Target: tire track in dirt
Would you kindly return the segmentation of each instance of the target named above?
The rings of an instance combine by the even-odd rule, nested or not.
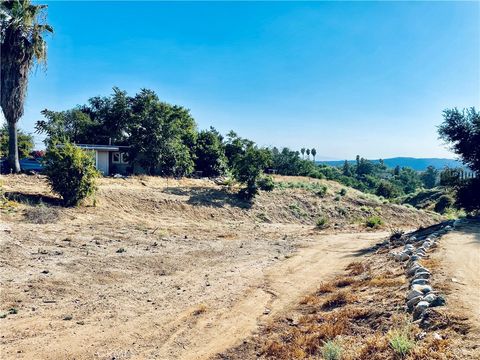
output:
[[[229,309],[220,309],[200,319],[195,325],[182,331],[174,333],[167,342],[163,344],[158,355],[161,359],[187,359],[191,360],[206,359],[237,344],[274,316],[284,311],[297,302],[302,296],[315,290],[320,282],[331,278],[342,271],[354,259],[357,252],[377,242],[386,237],[388,233],[356,233],[352,234],[324,235],[318,238],[314,245],[301,249],[292,257],[266,270],[263,279],[249,289],[239,301]]]

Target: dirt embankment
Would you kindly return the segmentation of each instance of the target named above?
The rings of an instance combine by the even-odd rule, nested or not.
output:
[[[66,209],[56,206],[58,200],[49,191],[43,177],[6,176],[2,178],[8,197],[17,201],[7,204],[1,212],[1,313],[6,316],[0,320],[2,358],[47,359],[69,358],[90,359],[164,358],[168,359],[206,357],[233,345],[253,331],[266,319],[282,311],[323,279],[334,275],[363,248],[385,235],[377,232],[353,234],[347,232],[365,231],[364,219],[375,214],[385,221],[384,231],[391,227],[414,227],[432,222],[430,214],[401,206],[386,204],[348,188],[344,196],[339,195],[342,186],[332,182],[324,182],[328,187],[327,195],[320,197],[311,189],[286,189],[260,194],[253,204],[244,203],[228,190],[204,180],[169,180],[157,178],[101,179],[95,205]],[[330,227],[324,231],[316,230],[314,225],[318,216],[328,216]],[[303,179],[288,179],[288,181],[310,181]]]

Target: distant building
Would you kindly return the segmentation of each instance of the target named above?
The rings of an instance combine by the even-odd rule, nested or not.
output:
[[[95,155],[95,167],[105,176],[117,174],[127,175],[133,173],[133,167],[128,159],[128,146],[105,145],[83,144],[77,144],[75,145],[85,150],[93,151]]]

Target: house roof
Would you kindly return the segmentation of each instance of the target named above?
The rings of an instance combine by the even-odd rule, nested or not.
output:
[[[106,145],[86,144],[77,144],[75,145],[83,149],[91,150],[95,150],[114,151],[119,151],[121,147],[122,148],[128,148],[128,146],[124,146]]]

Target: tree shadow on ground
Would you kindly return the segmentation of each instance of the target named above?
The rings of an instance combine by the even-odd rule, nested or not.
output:
[[[226,205],[244,209],[250,209],[254,203],[243,198],[238,194],[228,192],[224,190],[221,190],[204,187],[197,187],[193,188],[189,187],[168,187],[164,189],[164,193],[181,196],[189,196],[187,203],[194,206],[201,206],[222,208]]]
[[[4,194],[7,199],[13,201],[20,203],[29,205],[33,205],[46,204],[54,206],[62,206],[63,204],[61,199],[56,197],[46,195],[38,194],[33,194],[17,192],[5,192]]]

